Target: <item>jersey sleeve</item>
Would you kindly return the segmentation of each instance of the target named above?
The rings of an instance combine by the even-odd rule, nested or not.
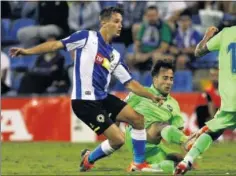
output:
[[[120,61],[118,65],[113,72],[113,74],[123,85],[124,83],[124,85],[132,80],[133,80],[131,73],[130,73],[128,68],[125,64],[124,62]]]
[[[132,107],[135,108],[136,105],[139,104],[140,100],[141,102],[141,98],[133,93],[132,92],[130,93],[129,94],[125,99],[124,101]]]
[[[170,124],[173,125],[178,128],[183,128],[184,126],[184,122],[183,118],[181,114],[180,108],[178,102],[176,102],[176,104],[174,108],[174,112],[173,116],[170,121]]]
[[[61,41],[63,44],[65,49],[68,51],[74,50],[76,48],[82,48],[84,47],[86,43],[88,38],[88,34],[89,32],[85,30],[81,30],[83,31],[78,31],[67,37],[61,40]]]
[[[209,40],[206,45],[207,45],[208,50],[211,51],[215,51],[220,49],[221,40],[222,36],[223,30]]]

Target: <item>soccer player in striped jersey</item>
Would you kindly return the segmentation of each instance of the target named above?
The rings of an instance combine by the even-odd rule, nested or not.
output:
[[[80,171],[87,171],[91,169],[96,161],[111,154],[118,149],[124,144],[125,138],[122,132],[115,123],[120,121],[129,123],[132,127],[131,133],[134,150],[132,166],[134,170],[141,171],[152,171],[151,167],[145,162],[145,155],[146,132],[144,128],[144,117],[123,101],[116,97],[106,92],[110,82],[111,75],[113,75],[127,88],[134,93],[158,103],[162,102],[163,98],[148,91],[141,85],[133,79],[126,66],[122,61],[120,53],[115,50],[110,43],[111,43],[113,37],[119,36],[122,28],[122,10],[116,7],[110,7],[101,11],[100,18],[101,27],[99,31],[90,31],[86,30],[78,31],[66,38],[58,41],[52,41],[44,43],[29,49],[17,48],[10,48],[10,56],[28,55],[44,53],[55,51],[63,48],[74,53],[74,63],[73,86],[71,98],[72,100],[72,108],[75,114],[86,124],[99,135],[103,134],[108,138],[92,151],[85,149],[82,153],[82,161],[80,165]]]
[[[199,57],[211,51],[219,51],[219,91],[221,99],[221,106],[215,115],[213,119],[205,123],[206,125],[202,128],[194,135],[193,141],[196,140],[192,146],[189,144],[191,147],[190,151],[187,153],[183,161],[178,164],[175,171],[175,175],[182,175],[190,169],[193,162],[198,156],[207,150],[212,143],[212,141],[218,138],[222,134],[225,129],[236,129],[236,34],[236,26],[231,27],[226,27],[216,35],[213,35],[219,30],[215,27],[209,27],[206,32],[203,39],[197,46],[195,52],[195,56]]]

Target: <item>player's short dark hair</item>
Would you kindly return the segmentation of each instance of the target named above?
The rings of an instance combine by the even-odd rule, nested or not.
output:
[[[185,16],[189,16],[187,17],[192,18],[192,12],[188,9],[184,10],[184,11],[180,13],[180,17]]]
[[[155,6],[151,5],[153,6],[149,6],[145,9],[145,13],[149,10],[153,10],[158,11],[158,7],[156,6]]]
[[[122,13],[124,13],[122,8],[120,7],[106,7],[108,8],[104,8],[100,13],[100,20],[103,20],[110,19],[113,13],[118,13],[122,15],[124,14]]]
[[[167,69],[171,69],[174,73],[174,70],[175,72],[173,62],[168,61],[164,60],[158,60],[154,66],[153,67],[151,73],[152,77],[154,77],[158,75],[159,73],[161,68]]]

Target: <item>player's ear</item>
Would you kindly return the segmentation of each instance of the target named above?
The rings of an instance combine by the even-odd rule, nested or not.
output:
[[[100,22],[102,27],[103,26],[107,23],[105,22],[107,21],[103,20]]]
[[[101,23],[101,27],[106,28],[107,28],[108,22],[107,20],[102,20]]]

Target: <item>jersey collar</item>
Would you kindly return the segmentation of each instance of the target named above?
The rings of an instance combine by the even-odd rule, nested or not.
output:
[[[155,94],[156,95],[163,95],[154,87],[153,83],[150,87],[151,92]],[[167,97],[167,99],[170,99],[170,94],[168,94]]]

